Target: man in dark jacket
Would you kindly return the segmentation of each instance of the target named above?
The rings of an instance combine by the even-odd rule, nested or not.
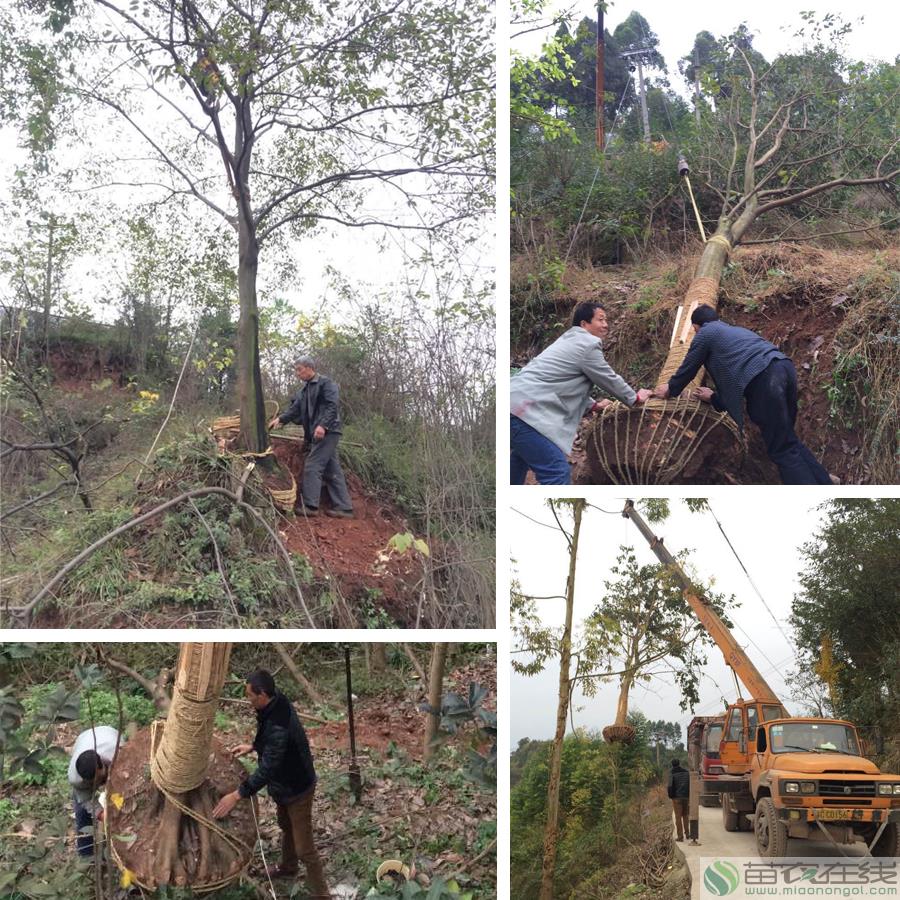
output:
[[[667,791],[669,797],[672,801],[677,833],[676,841],[683,841],[685,835],[689,834],[689,815],[688,808],[690,789],[690,776],[688,771],[680,766],[680,760],[673,759],[671,763],[671,770],[668,781]]]
[[[294,877],[298,871],[298,861],[302,860],[306,868],[309,893],[316,900],[326,900],[330,897],[321,860],[315,845],[312,826],[312,810],[316,781],[313,759],[305,732],[289,700],[277,690],[272,675],[264,670],[257,670],[248,677],[245,689],[246,696],[256,711],[257,731],[253,743],[238,745],[230,749],[236,758],[256,751],[258,758],[258,767],[236,790],[222,797],[212,813],[215,818],[226,817],[240,800],[249,798],[265,786],[276,805],[278,822],[282,830],[282,862],[272,873],[276,877]]]
[[[304,448],[309,451],[304,466],[301,490],[302,500],[298,510],[309,516],[318,515],[323,479],[332,506],[325,513],[332,517],[353,518],[352,502],[338,457],[338,444],[342,431],[339,403],[339,389],[336,383],[316,371],[316,362],[306,355],[295,362],[295,371],[303,386],[285,412],[273,418],[268,425],[270,430],[292,421],[301,424],[304,431]]]
[[[742,429],[744,401],[750,418],[760,429],[769,457],[777,465],[783,484],[832,484],[829,474],[797,436],[794,427],[797,411],[797,375],[792,361],[772,344],[750,330],[720,322],[716,312],[711,306],[699,305],[692,314],[691,319],[695,333],[684,361],[666,385],[659,385],[653,393],[658,399],[677,398],[704,365],[715,382],[716,391],[703,387],[694,390],[694,398],[711,404],[719,411],[726,410]]]

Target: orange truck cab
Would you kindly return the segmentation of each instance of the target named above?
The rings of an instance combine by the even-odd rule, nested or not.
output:
[[[788,838],[829,840],[836,845],[864,842],[873,856],[900,856],[900,775],[882,774],[874,763],[860,755],[860,741],[852,723],[836,719],[795,717],[764,720],[757,727],[748,748],[751,758],[746,790],[723,796],[723,803],[737,818],[736,827],[729,828],[728,815],[723,813],[727,830],[738,830],[752,822],[760,855],[768,858],[786,856]]]

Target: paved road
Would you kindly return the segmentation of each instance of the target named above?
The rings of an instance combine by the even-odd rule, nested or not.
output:
[[[722,826],[722,809],[699,807],[699,844],[693,845],[687,840],[677,844],[686,858],[692,877],[691,898],[697,900],[701,897],[702,879],[701,859],[711,857],[757,857],[755,837],[752,832],[726,832]],[[826,857],[838,855],[833,846],[829,841],[789,840],[788,852],[803,856]],[[861,844],[841,847],[847,855],[862,856],[866,853]]]

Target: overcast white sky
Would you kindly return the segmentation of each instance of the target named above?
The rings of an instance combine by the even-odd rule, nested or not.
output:
[[[697,32],[707,29],[717,37],[730,33],[743,21],[755,35],[754,47],[768,59],[788,50],[800,48],[801,42],[792,35],[801,24],[800,11],[813,10],[822,16],[827,13],[840,15],[855,25],[845,44],[851,56],[863,61],[893,61],[900,50],[897,35],[900,28],[900,13],[897,5],[883,0],[858,0],[850,4],[816,3],[806,0],[759,0],[746,6],[740,4],[674,3],[669,0],[618,0],[611,4],[605,16],[605,29],[611,33],[633,11],[640,11],[660,40],[659,49],[666,61],[673,88],[685,91],[684,82],[677,70],[677,60],[691,51]],[[585,16],[596,17],[596,5],[588,0],[581,0],[577,3],[551,2],[545,11],[548,16],[557,11],[574,7],[573,23],[577,23]],[[529,55],[537,53],[548,32],[528,34],[512,41],[513,49]]]
[[[800,492],[781,487],[732,491],[727,500],[712,499],[711,507],[788,638],[792,637],[787,621],[800,567],[799,547],[818,531],[822,515],[813,499],[803,499]],[[737,639],[791,712],[799,710],[785,678],[794,666],[794,649],[758,599],[709,512],[691,513],[679,500],[671,500],[671,518],[653,527],[673,553],[693,547],[692,559],[701,578],[715,580],[715,589],[735,596],[741,606],[732,615]],[[625,499],[603,491],[602,497],[588,501],[617,514],[611,516],[588,507],[583,518],[576,581],[575,622],[583,620],[597,604],[621,544],[633,546],[641,564],[657,561],[634,525],[620,515]],[[512,511],[509,517],[512,555],[524,593],[537,596],[563,594],[569,557],[563,536]],[[549,739],[554,733],[559,669],[557,660],[538,676],[511,675],[511,750],[522,737]],[[683,731],[693,715],[679,710],[680,692],[669,678],[657,678],[631,691],[630,707],[652,718],[681,722]],[[693,714],[708,715],[722,710],[722,696],[731,701],[736,697],[734,682],[717,648],[707,649],[708,663],[700,683],[700,703]],[[613,722],[618,686],[613,682],[602,686],[594,699],[575,693],[575,726],[598,730]],[[545,501],[528,491],[514,491],[511,507],[540,521],[555,524]],[[547,624],[563,625],[565,604],[559,600],[538,601],[541,617]]]

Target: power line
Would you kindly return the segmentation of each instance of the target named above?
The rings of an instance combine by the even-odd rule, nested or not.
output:
[[[711,507],[708,500],[706,506],[716,523],[725,540],[742,569],[752,588],[777,626],[789,647],[794,647],[793,641],[790,639],[753,580],[744,564]]]

